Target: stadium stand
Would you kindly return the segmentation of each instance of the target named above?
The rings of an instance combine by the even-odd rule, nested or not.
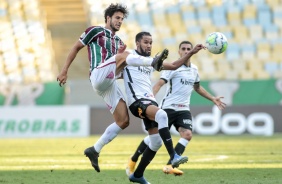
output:
[[[0,32],[0,58],[1,68],[0,72],[1,78],[1,84],[20,83],[27,83],[34,82],[56,80],[54,75],[57,71],[57,66],[54,60],[54,54],[52,50],[52,39],[50,39],[50,33],[46,28],[46,23],[39,4],[38,0],[5,0],[0,2],[0,22],[1,27]]]
[[[215,55],[202,51],[191,60],[198,65],[202,79],[226,80],[249,80],[275,78],[282,78],[282,61],[281,57],[282,43],[282,0],[232,0],[228,1],[218,0],[200,0],[196,1],[170,0],[157,1],[153,0],[135,1],[124,0],[119,2],[126,3],[131,12],[118,34],[131,49],[135,47],[134,41],[136,33],[142,30],[148,31],[152,33],[154,40],[153,55],[165,47],[170,50],[168,61],[175,60],[178,56],[177,51],[179,42],[187,39],[195,43],[204,43],[207,35],[212,32],[219,31],[226,35],[229,45],[225,53],[219,55]],[[0,19],[1,23],[0,36],[0,83],[19,82],[26,82],[54,80],[57,74],[57,67],[61,68],[69,49],[88,25],[104,25],[103,9],[115,0],[105,0],[98,3],[97,0],[86,0],[82,1],[72,0],[1,0],[0,5]],[[71,78],[79,78],[86,79],[88,68],[86,49],[77,57],[81,62],[74,62],[71,72]]]
[[[210,1],[206,0],[200,1],[170,1],[163,1],[160,7],[160,2],[147,0],[147,4],[143,2],[142,4],[147,10],[146,16],[135,19],[139,25],[146,24],[154,24],[147,27],[149,31],[153,33],[154,40],[160,40],[157,44],[154,41],[154,47],[153,52],[166,47],[170,49],[170,55],[168,60],[174,60],[177,55],[177,46],[181,39],[187,39],[195,43],[203,43],[207,35],[212,32],[217,31],[224,33],[228,39],[229,43],[227,51],[220,55],[214,55],[202,52],[193,58],[193,62],[198,64],[202,79],[225,79],[232,80],[241,79],[246,80],[275,78],[279,77],[282,72],[280,67],[281,59],[279,52],[281,49],[282,2],[281,0],[259,0],[231,1]],[[134,2],[130,5],[134,10],[138,6],[138,2]],[[125,21],[126,25],[132,23]],[[133,37],[127,39],[135,39]]]

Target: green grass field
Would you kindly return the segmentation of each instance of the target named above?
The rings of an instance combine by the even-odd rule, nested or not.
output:
[[[27,139],[0,139],[0,184],[85,184],[123,184],[130,183],[125,173],[125,166],[129,157],[134,151],[144,135],[136,135],[132,136],[120,135],[103,149],[100,155],[99,160],[101,170],[100,174],[93,170],[87,157],[83,156],[83,151],[97,140],[98,136],[94,136],[87,138]],[[161,170],[167,161],[168,155],[164,147],[160,149],[155,158],[148,167],[145,173],[147,180],[153,184],[181,184],[185,183],[196,184],[274,184],[282,184],[282,133],[271,137],[255,136],[248,135],[240,136],[225,136],[221,135],[213,136],[204,136],[194,135],[193,139],[190,143],[184,154],[189,156],[189,162],[179,167],[185,172],[183,176],[164,175]],[[178,137],[173,137],[174,143],[177,143]]]

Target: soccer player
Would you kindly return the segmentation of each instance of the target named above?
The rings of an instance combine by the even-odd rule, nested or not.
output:
[[[106,8],[104,13],[105,23],[105,27],[99,26],[93,26],[86,29],[72,48],[61,71],[57,77],[60,87],[66,83],[68,70],[71,64],[80,50],[86,46],[88,47],[88,51],[90,66],[90,80],[94,90],[101,96],[102,96],[114,118],[115,122],[108,126],[103,134],[95,144],[89,148],[85,149],[84,153],[89,159],[92,165],[97,172],[100,172],[98,161],[99,154],[102,148],[117,136],[120,131],[126,128],[129,124],[129,117],[127,107],[120,89],[116,81],[116,78],[126,65],[141,66],[139,65],[151,66],[160,72],[163,60],[167,57],[169,51],[165,50],[159,55],[154,58],[143,57],[135,55],[125,51],[126,46],[119,37],[115,34],[120,28],[123,22],[124,18],[126,18],[128,14],[127,8],[121,4],[111,4]]]
[[[160,106],[167,114],[168,118],[168,125],[170,129],[173,124],[180,135],[180,138],[174,149],[178,155],[182,155],[192,138],[192,118],[189,105],[190,101],[191,94],[194,89],[197,93],[211,101],[221,110],[225,108],[226,104],[221,101],[222,97],[215,97],[208,93],[200,84],[200,80],[197,67],[191,62],[189,57],[184,64],[176,70],[172,71],[167,70],[163,72],[160,78],[153,88],[153,94],[155,95],[164,84],[169,83],[166,94],[161,103]],[[133,155],[129,160],[126,170],[128,175],[134,172],[135,166],[139,156],[143,153],[143,157],[149,146],[150,148],[151,141],[150,134],[141,142],[136,151]],[[181,58],[186,55],[193,50],[193,45],[188,41],[184,41],[180,43],[178,52]],[[163,170],[164,173],[169,174],[181,175],[184,173],[182,171],[176,168],[173,168],[172,163],[170,158]]]
[[[147,182],[143,175],[146,168],[150,162],[154,157],[157,151],[161,146],[163,142],[170,156],[172,167],[177,167],[182,164],[188,161],[188,157],[179,156],[174,150],[172,141],[168,126],[168,119],[167,115],[165,111],[159,108],[155,98],[153,94],[151,82],[150,78],[151,74],[154,70],[153,67],[139,66],[140,67],[130,66],[126,66],[123,72],[123,76],[125,85],[128,106],[133,115],[142,119],[147,130],[149,134],[148,138],[150,141],[147,148],[143,150],[143,156],[135,172],[129,175],[129,180],[133,182],[142,183],[146,184]],[[141,32],[136,35],[135,41],[137,49],[132,51],[133,54],[149,57],[151,55],[152,43],[152,37],[150,33],[146,32]],[[184,55],[180,60],[185,61],[195,54],[205,46],[199,44],[193,49],[189,52]],[[173,63],[165,62],[163,64],[163,69],[168,70],[174,70],[178,68]]]

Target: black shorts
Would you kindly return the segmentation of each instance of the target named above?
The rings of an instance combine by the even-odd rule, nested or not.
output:
[[[193,127],[192,123],[192,119],[191,112],[187,110],[188,111],[177,111],[170,109],[164,109],[164,110],[167,114],[169,123],[168,121],[169,130],[173,124],[178,132],[178,130],[179,127],[184,127],[182,128],[188,129],[192,131]]]
[[[145,113],[148,106],[150,105],[154,105],[158,107],[158,104],[154,101],[147,99],[139,99],[130,105],[129,108],[130,110],[133,115],[142,119],[144,119],[143,120],[146,130],[148,130],[152,128],[158,127],[158,124],[154,121],[151,120],[147,118]]]

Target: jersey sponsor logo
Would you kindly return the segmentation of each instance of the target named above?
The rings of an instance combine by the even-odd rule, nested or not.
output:
[[[182,85],[194,85],[194,80],[181,79],[180,82]]]
[[[151,70],[149,68],[143,67],[138,67],[138,70],[142,73],[149,76],[151,75]]]
[[[189,119],[183,119],[183,123],[185,124],[189,124],[192,125],[192,121]],[[190,125],[190,127],[191,127],[191,126]]]
[[[138,114],[140,118],[144,118],[146,117],[142,116],[143,111],[142,110],[139,106],[138,110]]]
[[[174,107],[182,108],[180,107],[184,108],[189,106],[188,105],[182,104],[172,104],[173,108]]]

